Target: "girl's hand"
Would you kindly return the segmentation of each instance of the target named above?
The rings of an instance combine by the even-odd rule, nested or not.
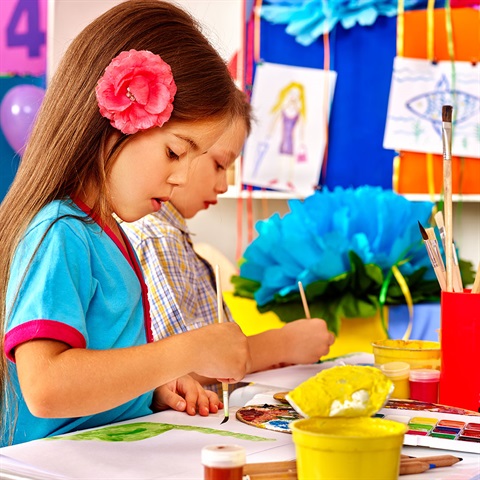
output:
[[[243,379],[245,375],[249,370],[251,360],[247,338],[242,332],[239,326],[233,322],[225,322],[225,323],[209,325],[186,333],[190,334],[195,333],[195,348],[200,348],[199,362],[195,365],[195,374],[209,378],[214,378],[221,382],[232,383],[236,383]]]
[[[185,411],[190,415],[194,416],[197,412],[202,416],[207,416],[211,413],[217,413],[223,406],[215,392],[206,390],[195,380],[188,374],[155,389],[151,407],[153,411],[159,411],[171,408],[178,411]]]
[[[317,362],[323,356],[328,354],[330,347],[335,341],[334,335],[328,331],[325,320],[312,318],[299,320],[287,324],[279,330],[284,337],[285,342],[285,350],[287,353],[286,363],[299,364],[305,364]]]

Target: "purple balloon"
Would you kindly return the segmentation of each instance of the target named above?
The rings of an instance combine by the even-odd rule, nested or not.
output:
[[[33,85],[23,84],[11,88],[5,95],[0,106],[0,126],[3,133],[10,146],[18,153],[22,154],[34,122],[36,116],[44,97],[45,91],[44,89]]]

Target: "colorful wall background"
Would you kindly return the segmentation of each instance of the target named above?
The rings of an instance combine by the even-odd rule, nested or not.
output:
[[[3,199],[15,175],[23,145],[27,137],[33,120],[42,100],[45,86],[46,56],[46,36],[47,0],[0,0],[0,201]]]

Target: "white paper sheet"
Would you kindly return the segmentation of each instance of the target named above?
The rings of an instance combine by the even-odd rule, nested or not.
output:
[[[308,196],[312,194],[319,178],[326,144],[327,124],[336,81],[336,72],[310,68],[298,67],[268,63],[260,63],[256,69],[252,97],[252,105],[256,119],[246,144],[243,159],[242,182],[251,185],[296,193],[301,196]]]
[[[400,151],[428,152],[438,154],[443,154],[442,131],[442,105],[453,105],[453,124],[452,155],[459,156],[480,158],[480,63],[439,61],[436,65],[427,60],[395,57],[390,93],[384,141],[383,147]]]
[[[30,475],[23,478],[38,478],[43,480],[41,473],[46,471],[68,479],[125,480],[169,479],[197,480],[203,478],[203,469],[200,459],[203,446],[211,444],[238,444],[246,448],[248,463],[296,459],[291,435],[254,428],[235,419],[235,409],[231,409],[229,421],[222,425],[223,411],[209,417],[189,416],[185,413],[166,411],[119,424],[124,425],[142,422],[149,422],[206,428],[214,430],[208,433],[196,430],[183,430],[176,428],[144,440],[124,441],[72,440],[76,433],[53,439],[43,439],[0,449],[2,460],[0,471],[15,471],[15,466],[22,462],[23,472],[26,466],[30,466]],[[243,437],[234,434],[248,435]]]

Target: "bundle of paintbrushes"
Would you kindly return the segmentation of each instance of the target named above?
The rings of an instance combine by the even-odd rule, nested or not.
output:
[[[443,105],[442,111],[443,168],[444,208],[444,214],[440,211],[435,214],[435,220],[439,233],[445,255],[445,263],[443,260],[436,237],[435,232],[433,228],[424,228],[419,221],[419,226],[428,254],[430,260],[442,291],[462,293],[464,289],[455,245],[453,241],[452,187],[452,156],[451,152],[452,134],[452,113],[453,107],[449,105]],[[480,293],[480,265],[479,265],[474,284],[470,293]]]

